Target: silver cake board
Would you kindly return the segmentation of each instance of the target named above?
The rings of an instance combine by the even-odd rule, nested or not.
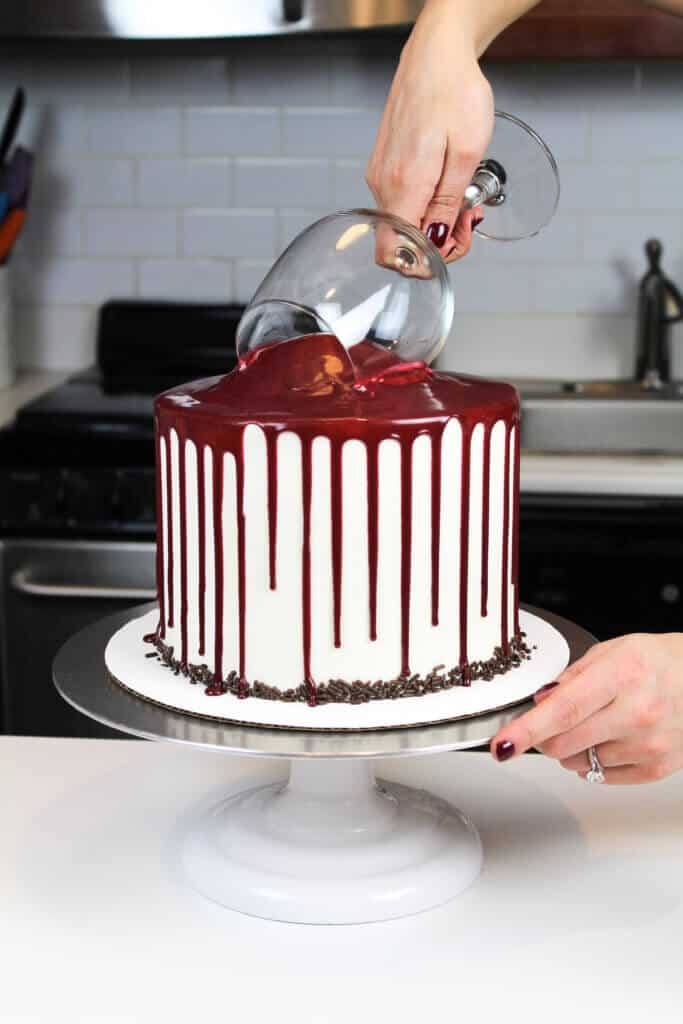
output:
[[[458,894],[478,877],[482,862],[482,845],[475,826],[457,808],[426,792],[375,780],[373,761],[380,758],[423,755],[473,747],[487,742],[503,725],[530,707],[528,699],[506,708],[436,724],[355,730],[275,728],[226,722],[164,707],[112,682],[103,654],[115,633],[154,609],[148,605],[113,615],[81,631],[64,645],[54,661],[54,681],[62,697],[78,710],[102,723],[138,737],[179,742],[232,754],[290,759],[290,780],[231,794],[207,811],[199,797],[197,814],[185,826],[178,851],[188,882],[204,896],[230,909],[273,920],[323,924],[359,923],[396,918],[438,906]],[[585,630],[551,613],[525,608],[525,613],[551,626],[565,641],[564,662],[577,660],[595,641]],[[547,681],[539,676],[529,693]],[[138,685],[134,677],[121,682]]]

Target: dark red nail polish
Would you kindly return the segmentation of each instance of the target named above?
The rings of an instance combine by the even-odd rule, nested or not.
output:
[[[484,219],[483,215],[478,217],[474,218],[473,217],[471,228],[472,226],[472,231],[474,231],[478,225],[482,223]]]
[[[426,232],[428,238],[437,248],[441,248],[444,244],[448,236],[448,225],[441,222],[437,222],[430,224]]]
[[[515,746],[513,742],[508,740],[502,740],[496,746],[496,759],[499,761],[504,761],[512,757],[515,752]]]
[[[558,681],[554,681],[547,684],[542,687],[536,692],[535,696],[545,695],[554,689],[558,685]]]

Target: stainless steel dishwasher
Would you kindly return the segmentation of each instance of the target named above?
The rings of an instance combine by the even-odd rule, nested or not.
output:
[[[4,624],[0,641],[0,674],[2,685],[4,731],[15,734],[112,737],[121,735],[84,717],[69,707],[58,695],[52,683],[51,665],[57,650],[69,637],[87,625],[114,611],[119,611],[155,597],[155,544],[149,543],[105,541],[62,541],[7,539],[0,541],[0,569],[2,584],[0,595],[0,621]]]

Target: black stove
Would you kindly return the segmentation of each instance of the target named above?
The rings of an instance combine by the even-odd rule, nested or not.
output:
[[[153,538],[155,529],[154,484],[153,396],[184,381],[226,372],[235,367],[235,330],[244,307],[236,305],[178,304],[127,301],[106,303],[99,313],[96,366],[73,376],[60,386],[22,407],[12,425],[0,431],[0,531],[4,536]]]

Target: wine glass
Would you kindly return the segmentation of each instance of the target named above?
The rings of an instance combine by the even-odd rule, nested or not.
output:
[[[463,206],[469,208],[483,204],[488,208],[485,222],[475,232],[483,237],[500,241],[516,241],[534,236],[552,219],[558,204],[560,191],[559,174],[555,159],[544,141],[529,125],[513,115],[496,110],[492,139],[485,158],[480,163],[470,185],[466,188]]]
[[[439,252],[420,230],[399,218],[378,210],[360,209],[338,212],[315,222],[298,235],[271,268],[248,305],[237,329],[237,354],[242,364],[261,347],[314,334],[334,335],[348,351],[353,362],[353,346],[368,342],[404,363],[429,363],[437,356],[450,332],[454,310],[453,292],[445,264]],[[476,232],[486,238],[507,241],[527,238],[538,233],[553,217],[559,198],[559,176],[555,160],[545,143],[531,127],[512,115],[496,111],[490,148],[465,192],[463,207],[487,206],[486,227]]]
[[[237,352],[241,363],[262,346],[313,334],[334,334],[351,354],[354,346],[365,341],[392,353],[403,362],[431,362],[443,346],[450,329],[453,315],[453,296],[446,266],[437,250],[420,230],[398,218],[376,210],[360,209],[331,214],[306,228],[281,255],[258,288],[237,328]]]

